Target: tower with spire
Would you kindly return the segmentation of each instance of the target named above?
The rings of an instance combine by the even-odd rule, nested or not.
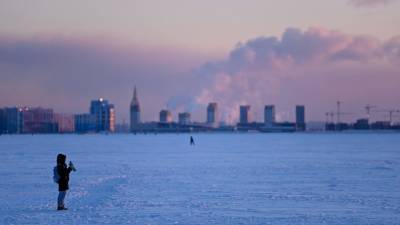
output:
[[[140,106],[137,95],[136,86],[134,88],[133,97],[131,101],[130,108],[130,130],[133,131],[137,130],[139,127],[140,122],[141,124],[140,113]]]

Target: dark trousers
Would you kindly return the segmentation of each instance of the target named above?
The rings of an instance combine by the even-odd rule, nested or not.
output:
[[[65,191],[59,191],[58,200],[58,206],[64,206],[64,200],[67,192]]]

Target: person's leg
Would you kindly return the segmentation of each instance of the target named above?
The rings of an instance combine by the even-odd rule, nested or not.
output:
[[[58,200],[58,209],[60,209],[64,208],[64,200],[66,195],[66,191],[59,191]]]

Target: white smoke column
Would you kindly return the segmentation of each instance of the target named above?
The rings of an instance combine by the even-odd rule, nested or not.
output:
[[[400,38],[395,37],[385,42],[369,36],[360,36],[347,35],[336,31],[319,28],[311,28],[305,31],[288,27],[280,39],[276,37],[261,37],[250,40],[243,44],[239,43],[230,53],[227,59],[206,64],[194,72],[193,77],[195,85],[185,93],[191,97],[181,103],[193,104],[198,106],[192,108],[204,110],[209,102],[218,102],[223,120],[233,123],[238,121],[239,105],[246,104],[251,105],[251,111],[258,119],[262,121],[264,105],[271,104],[277,105],[277,109],[283,120],[294,120],[294,109],[296,104],[316,105],[315,114],[323,121],[325,108],[330,107],[330,104],[338,99],[350,99],[355,103],[362,101],[366,103],[371,99],[389,102],[384,96],[400,95],[399,91],[393,88],[391,83],[399,81]],[[384,91],[367,91],[366,87],[370,89],[378,82],[387,87]],[[380,71],[380,76],[376,76],[376,71]],[[365,83],[362,85],[354,85],[361,82]]]

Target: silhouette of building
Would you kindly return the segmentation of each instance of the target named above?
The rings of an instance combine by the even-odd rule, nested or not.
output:
[[[356,123],[353,126],[354,129],[359,130],[366,130],[370,129],[369,120],[368,118],[364,118],[360,119],[357,119]]]
[[[141,111],[140,106],[137,95],[136,87],[135,85],[134,90],[133,97],[131,101],[130,108],[130,130],[133,131],[137,130],[138,129],[141,122]]]
[[[122,123],[118,124],[116,124],[115,132],[120,133],[129,133],[130,131],[130,127],[128,123],[127,124],[125,120],[123,120]]]
[[[218,104],[216,102],[212,102],[211,104],[210,102],[207,108],[207,124],[214,126],[216,126],[218,123]]]
[[[63,114],[56,113],[55,116],[55,121],[57,122],[58,126],[58,132],[61,133],[71,133],[75,131],[74,117],[73,115]]]
[[[56,121],[55,120],[53,109],[48,109],[39,107],[33,108],[27,107],[23,107],[21,112],[22,114],[22,133],[57,133],[58,131],[58,125]]]
[[[264,126],[259,128],[259,131],[264,132],[280,133],[281,132],[295,132],[296,130],[296,124],[292,122],[275,122],[273,125],[269,126]]]
[[[22,133],[23,122],[22,117],[22,110],[21,108],[13,107],[7,107],[2,109],[2,113],[3,115],[1,120],[3,133],[7,133],[11,134],[18,133]]]
[[[6,133],[5,132],[6,123],[7,119],[6,121],[5,110],[2,108],[0,108],[0,134]]]
[[[273,105],[266,105],[264,109],[264,122],[267,127],[272,127],[276,121],[275,118],[275,106]]]
[[[334,127],[334,130],[337,131],[342,131],[351,129],[351,128],[350,124],[342,122],[338,123],[336,123]]]
[[[171,123],[172,121],[172,115],[170,111],[168,110],[161,110],[159,114],[159,119],[161,123]]]
[[[250,123],[250,105],[244,105],[240,106],[240,124],[246,124]]]
[[[90,114],[94,116],[95,117],[96,131],[97,132],[114,132],[115,130],[115,114],[114,105],[108,103],[108,101],[104,99],[100,98],[100,99],[91,101],[90,110]]]
[[[296,108],[296,129],[300,131],[304,131],[306,129],[305,116],[305,106],[303,105],[297,105]]]
[[[179,113],[178,116],[178,121],[180,125],[187,125],[191,123],[191,114],[187,112],[183,112],[185,113]]]
[[[54,133],[58,132],[58,124],[55,119],[53,110],[39,107],[26,107],[22,108],[16,107],[8,107],[0,110],[0,133],[7,133],[11,134],[18,133]]]
[[[396,127],[391,125],[390,121],[377,121],[373,123],[370,126],[371,129],[377,130],[394,129],[396,129],[394,128]]]
[[[87,114],[78,114],[74,115],[74,126],[75,132],[80,133],[96,132],[96,118],[94,115],[85,113]]]

